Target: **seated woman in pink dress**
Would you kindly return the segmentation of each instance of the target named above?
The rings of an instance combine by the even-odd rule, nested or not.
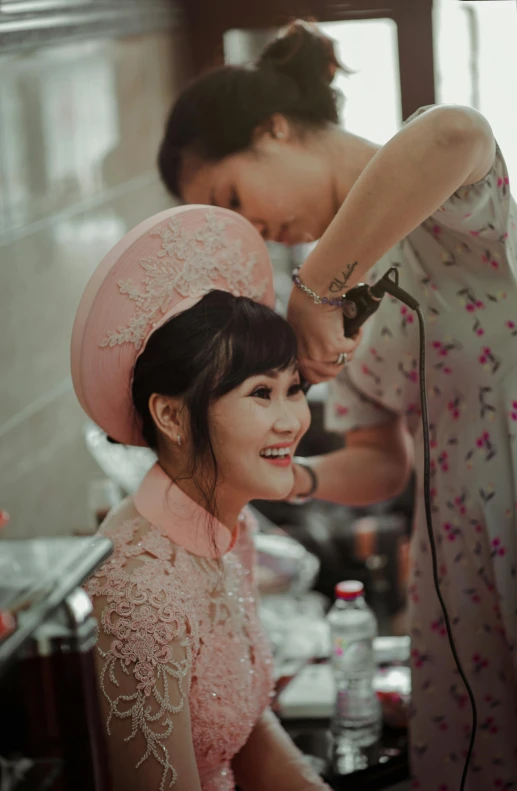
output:
[[[135,495],[111,512],[100,530],[114,542],[114,553],[87,584],[99,622],[98,677],[106,718],[114,791],[157,791],[172,787],[180,791],[231,791],[237,783],[243,791],[321,791],[325,786],[285,734],[268,707],[272,691],[272,659],[256,615],[253,563],[252,523],[245,506],[252,498],[286,498],[293,486],[292,457],[310,419],[296,366],[296,341],[287,323],[275,313],[271,266],[263,240],[247,221],[226,210],[198,206],[168,210],[135,227],[105,258],[88,283],[77,313],[72,340],[72,371],[75,390],[85,412],[117,442],[153,447],[159,458]]]

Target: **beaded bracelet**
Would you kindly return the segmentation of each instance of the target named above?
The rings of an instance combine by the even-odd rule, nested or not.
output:
[[[335,299],[325,297],[321,297],[308,287],[302,282],[299,275],[300,271],[300,267],[293,270],[292,277],[293,282],[299,289],[305,293],[317,304],[324,304],[338,307],[342,307],[343,303],[343,296]]]

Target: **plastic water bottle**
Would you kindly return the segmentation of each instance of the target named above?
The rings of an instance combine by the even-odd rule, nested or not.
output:
[[[365,602],[363,583],[356,581],[346,581],[338,584],[335,589],[336,600],[327,617],[330,628],[332,651],[331,658],[336,690],[336,700],[335,711],[331,726],[334,740],[343,737],[352,742],[358,747],[367,747],[378,741],[380,734],[382,717],[381,708],[373,686],[375,667],[373,640],[377,635],[377,622],[374,614]]]

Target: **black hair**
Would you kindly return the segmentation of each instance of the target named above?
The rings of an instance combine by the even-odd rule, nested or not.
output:
[[[174,317],[152,334],[135,366],[132,389],[133,402],[140,420],[143,436],[152,449],[157,449],[157,430],[149,409],[149,398],[155,393],[166,396],[181,397],[188,411],[191,465],[188,475],[194,479],[208,513],[215,515],[215,490],[217,482],[217,462],[211,440],[209,408],[213,402],[237,387],[249,377],[279,370],[285,370],[296,363],[296,338],[293,330],[284,318],[268,307],[244,297],[238,297],[222,291],[212,291],[193,307]],[[204,469],[207,474],[202,481],[201,474]]]
[[[253,134],[275,114],[281,114],[300,128],[319,128],[338,121],[338,94],[331,86],[336,69],[350,73],[337,60],[332,41],[321,34],[314,25],[298,20],[290,26],[286,33],[267,45],[257,62],[251,67],[226,65],[208,72],[191,83],[179,97],[172,109],[158,155],[158,166],[163,182],[172,195],[181,198],[179,182],[183,155],[191,151],[202,160],[216,162],[232,154],[247,150],[252,144]]]

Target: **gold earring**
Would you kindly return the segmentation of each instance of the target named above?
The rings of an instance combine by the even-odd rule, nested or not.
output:
[[[178,446],[181,446],[181,436],[179,433],[177,436],[177,442]]]

